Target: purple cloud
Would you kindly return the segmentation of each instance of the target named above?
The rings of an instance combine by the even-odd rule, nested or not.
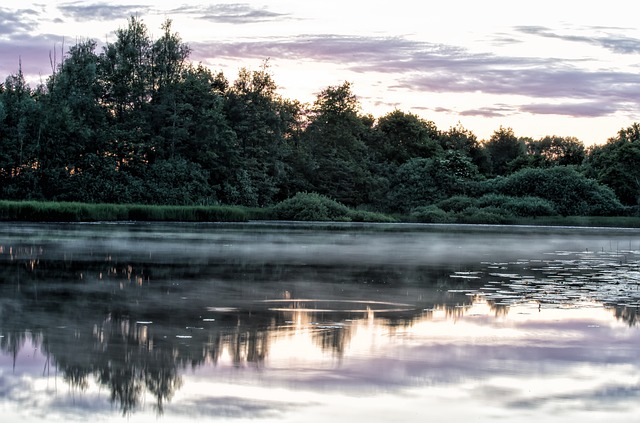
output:
[[[287,14],[278,13],[270,11],[265,8],[257,8],[245,3],[240,3],[236,4],[213,4],[205,6],[183,6],[172,10],[171,13],[175,13],[193,15],[200,19],[213,22],[222,23],[242,24],[258,22],[271,21],[288,17]]]

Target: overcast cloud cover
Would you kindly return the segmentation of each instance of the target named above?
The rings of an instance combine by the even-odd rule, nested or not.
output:
[[[324,87],[350,80],[365,112],[378,117],[396,108],[421,115],[444,130],[459,123],[486,139],[500,126],[513,127],[517,135],[537,138],[548,135],[576,136],[587,144],[602,142],[640,118],[640,30],[637,20],[640,5],[620,0],[611,0],[606,5],[567,0],[561,2],[544,0],[532,3],[491,0],[484,2],[454,0],[438,5],[401,0],[366,4],[334,0],[301,2],[284,0],[265,2],[255,1],[214,3],[194,0],[166,3],[147,0],[33,2],[8,0],[0,5],[0,78],[16,72],[19,65],[34,84],[51,74],[50,52],[67,48],[81,38],[94,38],[101,44],[115,40],[114,31],[125,26],[129,15],[142,17],[152,35],[160,33],[160,23],[170,17],[174,28],[193,49],[192,60],[204,63],[233,81],[240,67],[256,68],[267,58],[283,95],[310,103]]]

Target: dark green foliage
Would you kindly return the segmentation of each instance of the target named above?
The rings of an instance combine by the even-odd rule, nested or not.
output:
[[[513,165],[520,159],[526,156],[526,146],[524,142],[516,137],[512,129],[500,127],[490,138],[485,144],[485,148],[488,154],[490,160],[492,173],[495,175],[504,175],[513,169]]]
[[[476,205],[476,199],[465,196],[453,196],[449,198],[439,201],[437,204],[438,207],[448,212],[459,212]]]
[[[284,220],[313,221],[326,221],[335,220],[348,221],[349,208],[340,203],[322,195],[315,193],[297,193],[294,197],[284,200],[273,207],[276,218]]]
[[[612,189],[624,205],[638,206],[640,202],[640,124],[635,122],[632,126],[620,130],[617,137],[609,139],[605,145],[592,147],[585,164],[587,175],[594,178]]]
[[[471,182],[479,178],[478,170],[466,156],[454,151],[448,151],[439,156],[427,159],[419,158],[413,159],[400,166],[392,179],[391,188],[388,194],[388,207],[390,211],[405,213],[417,207],[429,205],[448,197],[463,194],[469,189]]]
[[[425,158],[433,157],[442,150],[438,142],[440,135],[434,123],[425,121],[415,115],[405,113],[399,110],[395,110],[379,119],[375,128],[377,136],[373,137],[370,146],[378,161],[387,162],[400,165],[411,159],[420,157]]]
[[[270,218],[275,211],[283,213],[281,218],[313,220],[387,221],[389,217],[362,210],[376,210],[403,215],[412,220],[504,223],[519,219],[563,215],[630,215],[630,206],[638,208],[640,192],[640,123],[622,130],[605,145],[587,150],[573,137],[517,138],[511,129],[501,127],[485,142],[459,125],[445,132],[420,116],[396,110],[378,119],[362,113],[350,82],[324,88],[311,106],[280,97],[267,63],[257,71],[241,69],[235,81],[229,82],[223,74],[189,62],[190,49],[172,29],[169,19],[162,25],[160,37],[155,42],[141,19],[133,16],[98,53],[95,40],[82,40],[63,54],[52,75],[36,88],[29,87],[20,69],[0,84],[0,199],[51,201],[53,205],[47,218],[41,211],[51,206],[24,202],[19,215],[31,218],[70,220],[125,218],[156,219],[215,219],[217,211],[190,207],[223,204],[240,205],[247,218]],[[104,206],[92,209],[90,203],[136,204],[125,212]],[[189,206],[183,212],[173,208],[151,208],[146,205]]]
[[[487,194],[475,200],[476,205],[483,208],[490,207],[495,207],[507,211],[515,216],[522,217],[553,216],[558,214],[555,206],[552,202],[539,197],[528,196],[520,197],[513,197],[497,194]]]
[[[513,223],[515,219],[514,215],[508,211],[498,207],[490,206],[481,208],[475,207],[471,207],[464,210],[456,215],[457,221],[458,223],[489,224],[506,224]]]
[[[582,164],[586,156],[586,151],[584,145],[574,137],[546,136],[537,141],[531,140],[526,143],[529,156],[536,167],[545,167],[559,165],[561,166],[574,165],[578,166]]]
[[[445,211],[438,207],[434,205],[429,206],[424,206],[415,208],[411,211],[410,216],[413,220],[420,222],[427,223],[456,223],[456,218],[454,214]]]
[[[71,202],[30,202],[0,201],[0,220],[7,221],[45,221],[50,222],[63,221],[77,222],[133,220],[146,221],[245,221],[254,214],[250,210],[238,207],[222,206],[196,206],[192,207],[176,206],[155,206],[75,203]]]
[[[558,213],[562,215],[612,215],[624,212],[624,208],[611,189],[599,184],[594,180],[586,177],[570,167],[556,167],[548,169],[532,168],[524,169],[506,177],[494,179],[486,184],[492,192],[509,196],[522,197],[536,197],[548,200],[554,204]]]
[[[274,215],[277,219],[299,221],[350,221],[373,222],[389,222],[394,220],[389,217],[381,214],[357,210],[353,210],[342,204],[325,196],[315,193],[298,193],[293,197],[276,204],[273,208]]]

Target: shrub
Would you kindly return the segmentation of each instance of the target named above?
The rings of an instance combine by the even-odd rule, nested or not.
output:
[[[350,209],[344,205],[336,201],[322,195],[315,193],[298,193],[294,196],[275,205],[273,209],[276,218],[283,220],[310,221],[349,221]]]
[[[454,223],[456,220],[455,216],[434,205],[426,206],[418,207],[412,210],[410,214],[411,218],[419,222],[428,223]]]
[[[525,217],[548,216],[553,216],[558,214],[555,205],[550,201],[537,197],[530,196],[520,197],[515,197],[498,194],[486,194],[477,200],[478,207],[496,207],[504,210],[516,216]]]
[[[524,197],[532,196],[548,200],[554,204],[557,212],[565,216],[570,215],[612,215],[624,213],[624,208],[611,189],[600,184],[595,180],[587,178],[573,168],[557,166],[549,169],[531,168],[524,169],[506,177],[500,178],[486,184],[493,192],[509,196]]]
[[[445,211],[450,212],[459,212],[463,210],[476,205],[476,199],[471,198],[466,196],[454,196],[436,203],[437,207]]]
[[[396,220],[384,214],[361,210],[353,210],[342,204],[325,196],[315,193],[310,193],[302,192],[277,204],[272,209],[272,215],[274,219],[301,221],[343,221],[366,222],[395,222]]]
[[[458,222],[463,223],[492,224],[506,224],[512,222],[515,218],[515,216],[506,210],[494,206],[484,207],[485,208],[471,207],[466,209],[456,215]]]

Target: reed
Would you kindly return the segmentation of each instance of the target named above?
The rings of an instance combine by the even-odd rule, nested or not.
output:
[[[108,221],[186,221],[190,222],[201,221],[248,221],[255,212],[249,209],[237,206],[170,206],[148,205],[112,204],[94,204],[67,202],[13,201],[0,201],[0,220],[5,221],[79,222]]]

